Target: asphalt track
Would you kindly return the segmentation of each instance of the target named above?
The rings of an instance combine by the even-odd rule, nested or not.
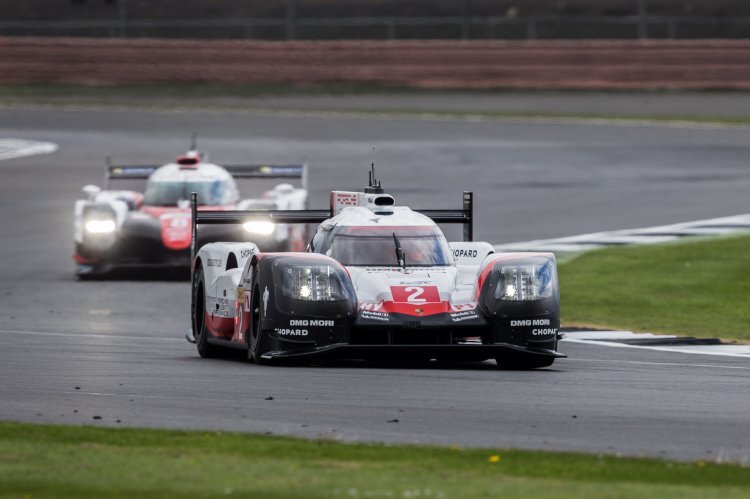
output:
[[[428,208],[459,206],[461,189],[477,192],[477,237],[496,244],[748,213],[750,130],[571,124],[368,118],[281,114],[0,109],[0,137],[49,141],[60,145],[57,153],[0,161],[0,298],[0,419],[61,423],[235,430],[359,441],[440,443],[466,446],[542,448],[674,457],[749,461],[750,365],[743,359],[563,343],[561,349],[571,357],[549,369],[530,372],[500,372],[491,364],[381,369],[354,363],[306,367],[260,367],[237,360],[203,360],[182,337],[189,324],[189,286],[186,282],[157,280],[75,281],[72,275],[72,206],[82,185],[102,180],[104,155],[135,162],[164,162],[183,149],[192,130],[201,132],[201,144],[217,162],[292,162],[306,156],[311,168],[311,207],[324,207],[329,188],[361,188],[374,144],[380,178],[402,203]]]

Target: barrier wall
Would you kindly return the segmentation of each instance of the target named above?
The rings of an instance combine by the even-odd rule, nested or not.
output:
[[[340,84],[438,88],[639,89],[750,89],[750,41],[707,40],[703,41],[411,41],[333,41],[327,42],[198,41],[194,40],[46,38],[0,37],[0,84],[48,83],[96,85],[209,83],[220,84]]]

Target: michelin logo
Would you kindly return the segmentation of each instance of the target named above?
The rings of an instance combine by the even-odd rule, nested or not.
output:
[[[460,322],[466,320],[474,319],[478,317],[477,313],[473,310],[468,311],[464,311],[452,313],[450,315],[452,322]]]

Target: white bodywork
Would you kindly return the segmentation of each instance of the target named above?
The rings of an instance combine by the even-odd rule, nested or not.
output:
[[[451,242],[451,265],[429,267],[357,266],[346,266],[356,292],[360,310],[380,311],[384,303],[404,302],[413,305],[434,301],[434,292],[438,294],[440,302],[446,303],[451,312],[475,309],[478,277],[485,263],[494,252],[492,245],[485,242]],[[257,252],[257,247],[223,243],[214,243],[201,247],[197,255],[203,266],[206,285],[206,310],[216,316],[226,310],[228,314],[221,317],[233,317],[237,288],[250,290],[253,270],[248,257]],[[332,230],[337,227],[353,226],[390,227],[438,227],[433,220],[407,207],[375,205],[376,198],[389,195],[367,195],[360,193],[344,193],[358,195],[349,198],[353,204],[334,209],[338,214],[320,224],[318,232]],[[242,272],[234,270],[222,272],[220,262],[225,262],[230,252],[244,251],[248,252],[238,262]],[[392,294],[393,287],[403,290],[403,294],[397,297]],[[207,265],[207,261],[216,261],[216,267]]]
[[[251,243],[230,243],[221,242],[204,245],[197,254],[202,263],[206,299],[205,308],[213,315],[219,317],[234,317],[238,290],[244,270],[252,256],[259,253],[258,247]],[[235,256],[237,263],[237,267],[226,271],[226,266],[231,254]]]

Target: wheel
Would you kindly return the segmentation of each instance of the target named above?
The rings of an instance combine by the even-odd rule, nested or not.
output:
[[[269,349],[266,347],[267,341],[260,325],[262,320],[265,316],[261,299],[260,286],[257,280],[259,274],[256,272],[253,280],[254,284],[250,306],[250,333],[248,336],[249,345],[248,352],[248,358],[259,365],[268,363],[269,362],[261,356]]]
[[[541,357],[510,357],[505,359],[501,358],[495,358],[498,367],[502,370],[525,370],[549,367],[554,363],[555,358]]]
[[[216,347],[208,343],[208,335],[209,333],[205,324],[205,303],[204,280],[203,270],[199,266],[194,275],[193,282],[192,305],[192,328],[194,337],[199,355],[204,358],[216,357],[218,352]]]

